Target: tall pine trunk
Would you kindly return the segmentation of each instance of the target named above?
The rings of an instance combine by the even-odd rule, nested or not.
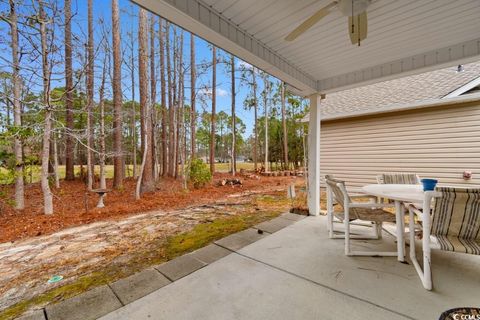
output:
[[[168,92],[168,104],[169,112],[168,135],[168,162],[169,166],[168,171],[168,176],[173,177],[174,175],[174,166],[175,168],[174,158],[174,101],[172,77],[171,56],[170,49],[170,25],[167,21],[166,28],[166,48],[167,70]]]
[[[164,23],[164,19],[160,18],[159,24],[160,60],[160,69],[161,91],[161,124],[162,156],[162,175],[167,176],[168,166],[167,127],[167,115],[166,92],[165,67],[165,42]]]
[[[105,132],[105,107],[104,100],[105,84],[107,71],[106,67],[107,63],[104,57],[102,77],[99,92],[100,119],[100,155],[99,159],[100,169],[100,189],[106,189],[106,184],[105,165],[106,155]]]
[[[66,132],[67,132],[65,140],[65,161],[66,171],[65,180],[74,180],[74,166],[73,133],[74,128],[73,101],[73,83],[72,60],[72,47],[71,24],[72,15],[71,14],[71,0],[65,0],[64,3],[65,25],[65,93],[66,119]]]
[[[215,171],[215,149],[216,119],[216,67],[217,61],[216,52],[216,48],[214,45],[212,48],[212,99],[211,126],[210,149],[210,169],[212,175]]]
[[[134,33],[133,18],[132,18],[130,34],[130,43],[131,41],[130,47],[131,51],[130,52],[130,61],[131,65],[130,69],[131,73],[131,99],[132,103],[131,112],[131,123],[132,145],[132,154],[133,172],[132,174],[133,178],[137,178],[137,149],[136,118],[136,114],[135,91],[135,67],[134,42]],[[132,10],[131,17],[134,17],[133,10],[133,5]]]
[[[92,114],[94,103],[94,51],[93,18],[93,5],[92,0],[88,0],[88,32],[87,55],[87,118],[87,156],[88,178],[87,186],[90,191],[93,187],[94,179],[94,164],[93,153],[92,151],[94,146],[93,137],[93,118]]]
[[[173,70],[172,78],[173,84],[173,106],[172,113],[173,111],[172,120],[172,132],[173,138],[172,143],[171,156],[173,167],[172,175],[176,178],[177,177],[178,161],[178,147],[177,142],[178,134],[177,127],[178,129],[177,119],[178,97],[178,84],[177,80],[178,64],[178,45],[177,30],[176,26],[173,30]]]
[[[175,47],[177,65],[176,72],[178,75],[177,103],[176,117],[176,128],[175,151],[175,164],[176,162],[175,178],[178,178],[178,165],[181,161],[181,145],[182,141],[181,134],[181,125],[182,127],[181,118],[181,114],[183,106],[183,73],[182,69],[183,61],[183,30],[182,30],[179,38],[181,43]]]
[[[22,125],[21,115],[22,111],[20,100],[21,100],[21,81],[19,73],[20,68],[19,63],[18,49],[19,45],[18,34],[18,20],[16,12],[15,0],[9,0],[10,8],[10,14],[11,40],[12,64],[13,98],[14,99],[13,104],[14,126],[20,128]],[[15,208],[22,211],[25,207],[24,186],[24,171],[23,152],[22,139],[16,134],[14,139],[15,167]]]
[[[236,121],[235,98],[236,94],[235,89],[235,58],[232,54],[231,57],[231,89],[232,103],[231,110],[232,116],[231,114],[232,120],[232,140],[231,153],[232,175],[235,176],[236,172]]]
[[[122,131],[122,104],[121,73],[121,67],[122,63],[121,54],[121,50],[119,11],[118,0],[112,0],[112,36],[113,58],[113,93],[114,115],[113,119],[114,135],[114,179],[113,184],[114,188],[119,189],[123,187],[124,170],[123,163]]]
[[[150,41],[150,82],[151,120],[152,142],[151,146],[153,169],[155,180],[158,176],[158,170],[157,147],[157,111],[155,106],[156,104],[156,89],[157,81],[156,77],[155,56],[155,32],[156,16],[152,14],[150,16],[150,27],[149,31]]]
[[[285,84],[283,81],[281,84],[281,106],[282,116],[283,138],[283,149],[284,155],[283,159],[284,163],[284,169],[287,170],[289,166],[288,157],[288,136],[286,118],[285,94]]]
[[[186,190],[185,160],[185,132],[185,117],[184,102],[185,98],[184,93],[184,78],[185,74],[183,64],[184,37],[184,33],[182,29],[180,36],[179,61],[179,66],[178,70],[179,74],[179,108],[177,131],[177,156],[179,159],[178,161],[181,165],[181,175],[184,189],[185,188]]]
[[[257,170],[258,154],[258,110],[257,95],[256,91],[257,87],[255,69],[252,65],[251,73],[252,77],[253,96],[254,110],[254,141],[253,152],[254,170]]]
[[[142,167],[140,175],[141,179],[141,186],[140,191],[141,193],[154,191],[155,187],[155,182],[153,173],[152,148],[153,137],[152,122],[152,115],[151,104],[149,100],[148,79],[148,63],[149,59],[148,52],[148,37],[147,30],[148,26],[147,19],[147,13],[145,9],[141,8],[139,10],[139,27],[138,31],[139,39],[139,80],[141,116],[143,131],[145,135],[144,137]]]
[[[190,56],[191,60],[190,64],[191,70],[191,93],[190,91],[191,96],[190,101],[191,99],[190,126],[190,133],[191,139],[190,137],[191,149],[191,159],[195,158],[196,148],[196,105],[195,107],[196,101],[196,72],[195,49],[195,37],[192,32],[190,35]]]
[[[39,0],[39,15],[40,31],[41,45],[43,89],[44,123],[44,129],[42,143],[42,154],[41,177],[41,186],[44,202],[44,214],[53,214],[53,197],[50,188],[48,179],[49,175],[49,167],[50,145],[52,126],[52,107],[50,104],[50,70],[47,43],[47,31],[46,26],[47,22],[44,10],[44,4],[43,0]]]
[[[268,101],[269,85],[268,81],[267,76],[266,74],[263,75],[264,79],[264,93],[263,97],[264,107],[264,119],[265,127],[264,132],[265,130],[264,153],[264,166],[266,171],[269,171],[268,160],[269,158],[268,151]]]

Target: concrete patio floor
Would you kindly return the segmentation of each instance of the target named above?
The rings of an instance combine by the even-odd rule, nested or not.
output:
[[[328,240],[324,216],[306,218],[238,250],[196,271],[112,312],[101,318],[105,320],[116,319],[437,319],[443,311],[455,307],[480,306],[480,257],[442,252],[435,250],[432,255],[434,288],[431,292],[424,290],[412,264],[401,264],[395,258],[347,257],[343,254],[343,240]],[[368,250],[395,250],[394,238],[385,233],[383,241],[355,241],[355,246]],[[217,244],[222,245],[221,239]]]

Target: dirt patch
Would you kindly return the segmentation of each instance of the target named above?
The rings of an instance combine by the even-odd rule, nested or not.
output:
[[[163,180],[155,193],[148,194],[140,201],[133,200],[134,181],[127,181],[123,191],[112,191],[105,200],[107,207],[103,209],[91,208],[87,214],[83,206],[84,185],[79,182],[64,182],[61,189],[55,190],[56,214],[49,216],[42,215],[41,194],[38,186],[29,186],[27,209],[18,213],[10,208],[1,216],[0,235],[5,242],[0,244],[0,311],[0,319],[10,319],[34,306],[43,305],[75,295],[95,286],[111,282],[152,265],[158,264],[177,256],[196,249],[225,236],[274,217],[290,209],[291,201],[286,198],[287,185],[294,183],[301,187],[303,180],[292,177],[270,177],[252,180],[244,179],[243,186],[215,186],[218,180],[223,179],[225,175],[216,175],[212,184],[203,189],[186,191],[182,190],[180,182],[172,180]],[[50,284],[46,281],[54,275],[61,275],[65,279],[56,284]],[[93,194],[86,198],[90,207],[94,207],[98,198]]]
[[[98,195],[87,191],[84,184],[80,181],[62,181],[59,189],[53,188],[54,198],[54,214],[47,216],[43,214],[43,199],[39,184],[31,184],[26,186],[26,209],[22,211],[15,210],[3,200],[0,216],[0,242],[14,241],[25,238],[51,234],[65,228],[92,223],[97,221],[121,219],[132,214],[154,210],[169,210],[183,208],[187,206],[209,203],[233,193],[255,191],[270,190],[274,187],[286,188],[288,184],[295,183],[300,184],[304,178],[288,177],[261,177],[260,180],[254,179],[242,178],[243,186],[218,186],[216,182],[230,176],[227,174],[215,174],[213,183],[201,189],[195,189],[183,190],[180,181],[172,179],[163,179],[158,183],[156,192],[146,194],[138,201],[134,200],[135,180],[127,179],[122,190],[114,190],[105,196],[105,208],[99,209],[95,207],[98,200]],[[13,196],[13,186],[3,186],[5,192],[11,200]],[[110,189],[112,181],[108,180],[107,184]]]
[[[167,211],[159,210],[115,220],[103,221],[67,229],[59,232],[23,240],[13,243],[0,244],[0,271],[2,275],[0,282],[0,311],[0,319],[10,319],[35,306],[40,306],[67,298],[85,291],[95,286],[109,283],[143,269],[163,262],[206,245],[229,234],[237,232],[287,211],[289,206],[284,191],[277,188],[273,190],[263,190],[261,194],[252,191],[233,194],[211,203]],[[52,275],[60,275],[64,277],[63,281],[51,285],[47,281]]]

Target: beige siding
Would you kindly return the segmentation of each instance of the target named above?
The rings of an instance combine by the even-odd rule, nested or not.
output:
[[[323,121],[321,131],[321,174],[332,174],[346,181],[350,187],[356,188],[369,183],[376,183],[375,176],[383,172],[414,172],[423,177],[438,178],[441,184],[458,185],[480,185],[480,103],[459,105],[437,108],[432,108],[339,120]],[[468,181],[462,180],[463,170],[472,170],[474,179]]]

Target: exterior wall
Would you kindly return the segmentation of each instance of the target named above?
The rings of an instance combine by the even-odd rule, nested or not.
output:
[[[454,185],[480,185],[480,102],[435,108],[430,108],[338,120],[322,121],[321,144],[321,175],[331,174],[345,181],[352,190],[370,183],[376,183],[376,175],[386,172],[415,172],[422,178],[437,178],[441,184]],[[467,181],[463,179],[463,170],[473,171],[473,178]]]

